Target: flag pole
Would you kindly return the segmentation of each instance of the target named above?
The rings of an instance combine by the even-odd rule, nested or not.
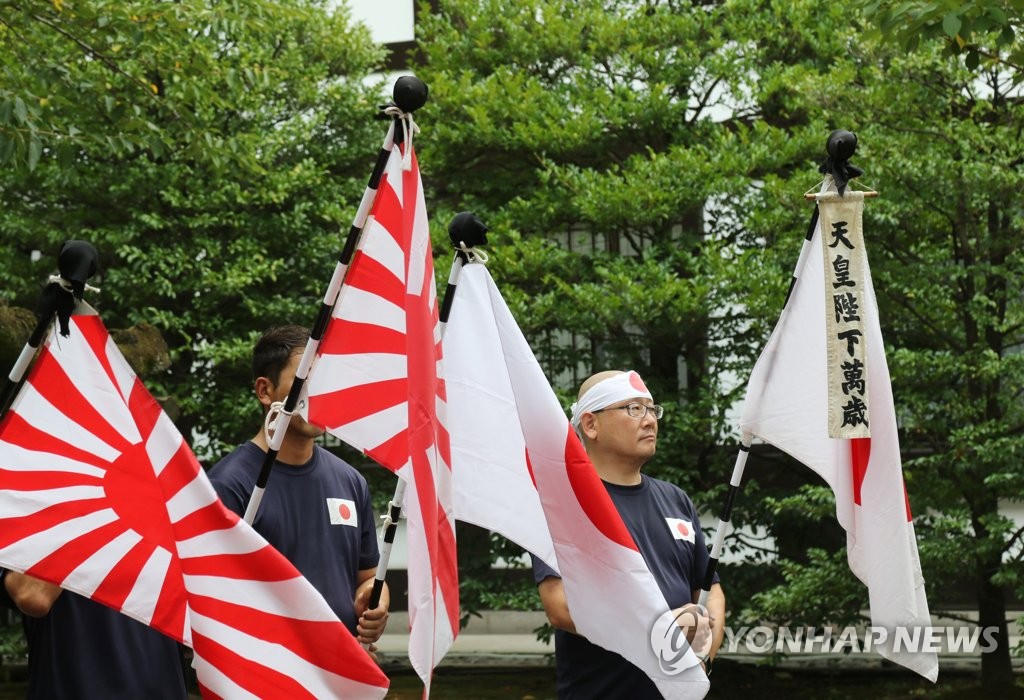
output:
[[[724,540],[731,523],[732,510],[741,486],[743,474],[753,437],[748,433],[743,433],[721,516],[716,530],[699,600],[700,605],[706,604],[721,555],[724,549]],[[857,148],[857,136],[851,132],[837,129],[829,135],[826,144],[827,157],[818,170],[826,176],[821,185],[823,192],[834,185],[842,196],[848,181],[863,174],[863,171],[848,162]],[[819,215],[819,208],[815,205],[781,311],[785,312],[797,281],[797,271],[801,270],[809,253]],[[804,193],[807,199],[816,199],[816,194]],[[877,196],[877,192],[869,191],[864,196]]]
[[[99,291],[87,284],[87,280],[96,272],[98,254],[94,246],[85,241],[69,240],[63,244],[58,256],[58,276],[51,276],[41,295],[36,312],[37,324],[11,370],[0,393],[0,419],[6,414],[29,367],[56,316],[63,336],[69,335],[68,321],[78,301],[82,299],[85,290]]]
[[[443,338],[453,303],[459,276],[463,265],[477,257],[487,258],[479,251],[474,251],[476,245],[485,245],[488,228],[472,212],[461,212],[454,217],[448,227],[449,237],[456,251],[439,311],[440,332]],[[375,609],[379,603],[388,568],[406,491],[406,482],[399,477],[393,497],[389,503],[387,513],[382,517],[383,527],[380,557],[367,609]]]
[[[301,394],[345,277],[347,270],[376,197],[381,178],[395,143],[401,141],[403,131],[396,130],[396,125],[400,120],[406,128],[413,112],[426,102],[427,86],[415,76],[403,76],[396,81],[393,91],[393,102],[381,107],[380,118],[390,118],[391,122],[337,263],[300,360],[293,383],[284,403],[276,410],[273,406],[267,417],[265,429],[274,433],[268,436],[268,448],[243,518],[249,525],[253,523],[292,416],[298,407]]]

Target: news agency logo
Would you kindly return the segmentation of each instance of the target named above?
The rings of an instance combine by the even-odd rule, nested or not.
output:
[[[871,626],[861,628],[853,626],[794,627],[782,626],[776,628],[764,626],[734,628],[726,627],[722,651],[729,653],[744,652],[754,654],[792,654],[796,653],[829,654],[868,653],[880,647],[896,652],[987,653],[997,649],[998,627],[956,626],[928,626],[887,628]]]
[[[657,619],[651,629],[650,638],[651,649],[657,657],[660,669],[668,676],[676,675],[700,663],[699,657],[705,657],[710,649],[712,639],[707,608],[698,604],[692,604],[665,613]],[[686,654],[691,649],[693,654]]]

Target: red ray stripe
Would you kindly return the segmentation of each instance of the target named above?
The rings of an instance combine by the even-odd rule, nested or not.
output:
[[[166,466],[156,478],[158,485],[166,500],[170,500],[184,488],[195,482],[201,468],[190,449],[182,440],[176,452]]]
[[[146,389],[140,380],[136,378],[131,390],[127,403],[144,442],[149,440],[156,426],[162,410],[159,404]]]
[[[296,681],[253,660],[247,659],[215,641],[198,633],[193,632],[192,642],[195,653],[237,684],[257,697],[276,698],[313,698],[311,694]]]
[[[6,547],[17,541],[47,530],[69,520],[105,509],[108,505],[105,498],[99,498],[57,503],[29,516],[19,517],[12,517],[0,519],[0,547]]]
[[[191,539],[197,536],[216,531],[227,530],[233,527],[238,520],[237,515],[227,509],[220,501],[216,500],[208,505],[194,511],[172,525],[175,541],[180,542]]]
[[[168,566],[151,619],[150,625],[179,641],[183,641],[186,612],[187,593],[178,560],[175,556]]]
[[[104,469],[108,468],[110,463],[95,455],[72,445],[51,434],[44,432],[28,422],[25,417],[13,411],[9,411],[0,425],[0,438],[9,443],[35,452],[41,455],[57,455],[74,461]],[[38,460],[46,457],[37,457]]]
[[[156,547],[154,543],[143,539],[124,555],[111,569],[94,593],[93,598],[102,603],[120,610],[140,575],[142,568],[149,559]]]
[[[64,581],[68,575],[94,554],[101,548],[120,535],[124,533],[126,529],[123,523],[115,520],[90,532],[84,534],[65,544],[43,559],[39,560],[28,572],[41,578],[59,582]]]
[[[407,464],[410,459],[408,430],[403,430],[380,445],[366,450],[366,455],[386,468],[396,472]]]
[[[102,479],[93,476],[70,472],[39,469],[29,471],[0,469],[0,490],[11,491],[36,491],[42,489],[52,489],[83,485],[88,486],[97,486],[102,484]]]
[[[385,174],[380,183],[372,212],[373,217],[388,234],[398,243],[402,243],[401,237],[403,230],[403,222],[405,215],[403,204],[398,198],[397,194],[388,179],[389,175]],[[408,252],[408,246],[402,246],[402,250]],[[397,153],[392,155],[392,158],[399,157]]]
[[[261,549],[246,554],[212,554],[204,556],[183,558],[180,563],[183,574],[190,576],[213,576],[234,579],[267,582],[277,582],[290,580],[296,578],[300,575],[296,568],[273,547],[268,544]]]
[[[105,443],[121,451],[127,448],[129,441],[116,430],[96,408],[92,400],[84,396],[46,347],[45,347],[35,365],[29,381],[34,389],[61,412]]]
[[[320,355],[345,355],[371,353],[378,353],[404,355],[406,351],[406,338],[404,333],[384,326],[332,319],[320,345]]]
[[[378,382],[371,382],[336,391],[316,395],[309,398],[309,410],[310,422],[321,425],[330,423],[330,427],[344,425],[405,402],[407,394],[407,380],[402,378]]]
[[[452,528],[452,523],[445,515],[441,504],[439,504],[438,538],[439,542],[439,558],[435,571],[445,603],[449,624],[453,634],[457,634],[460,628],[460,611],[457,561],[455,556],[456,548],[455,534]]]
[[[567,477],[581,507],[594,526],[608,539],[623,547],[638,551],[632,537],[615,509],[610,497],[602,485],[571,426],[569,426],[565,454]]]
[[[374,294],[397,306],[401,306],[405,291],[404,281],[396,277],[392,271],[375,258],[363,251],[359,251],[354,258],[348,275],[345,281],[346,285]]]
[[[108,332],[98,315],[82,315],[74,317],[74,321],[78,327],[83,337],[92,350],[95,356],[111,383],[111,387],[120,394],[120,388],[107,355],[107,344],[110,337]]]
[[[191,608],[197,613],[215,620],[265,641],[284,646],[314,665],[364,684],[383,687],[387,685],[387,679],[359,646],[347,628],[338,621],[317,622],[281,616],[223,600],[204,596],[191,596],[190,601]],[[349,658],[343,656],[347,651]]]

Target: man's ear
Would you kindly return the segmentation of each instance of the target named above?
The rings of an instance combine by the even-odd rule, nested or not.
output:
[[[591,413],[584,413],[581,417],[580,422],[580,426],[583,433],[586,438],[591,441],[595,439],[597,435],[597,418],[595,414]]]
[[[254,383],[254,390],[257,398],[263,406],[268,407],[273,403],[272,393],[274,388],[273,382],[266,377],[258,377]]]

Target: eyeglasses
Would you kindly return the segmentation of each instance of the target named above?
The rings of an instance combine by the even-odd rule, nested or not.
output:
[[[630,417],[638,420],[644,418],[648,412],[652,414],[655,419],[661,419],[664,413],[664,407],[660,405],[647,405],[635,402],[622,406],[610,407],[596,410],[591,412],[596,414],[608,410],[625,410]]]

